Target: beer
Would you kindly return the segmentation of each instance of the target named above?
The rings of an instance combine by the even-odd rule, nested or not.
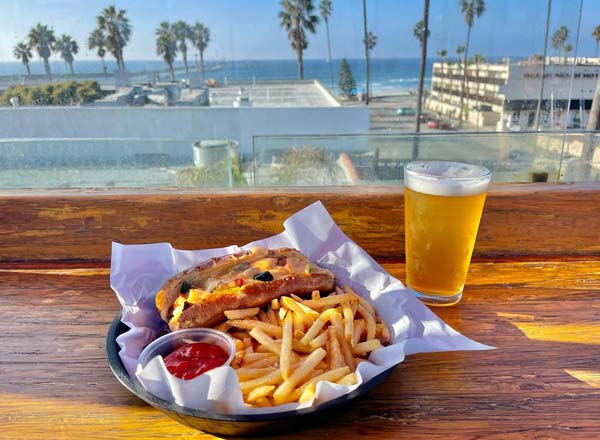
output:
[[[405,166],[405,236],[407,284],[423,302],[433,305],[449,305],[457,303],[461,298],[486,196],[486,192],[491,176],[490,171],[483,167],[452,162],[423,162],[411,162]]]

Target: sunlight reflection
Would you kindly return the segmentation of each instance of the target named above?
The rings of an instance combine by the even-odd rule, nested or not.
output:
[[[107,268],[81,268],[79,269],[0,269],[0,273],[4,272],[19,273],[37,274],[44,275],[57,275],[80,276],[87,276],[108,275],[111,269]]]
[[[518,328],[522,332],[530,339],[534,340],[550,342],[572,343],[590,345],[600,345],[600,323],[580,322],[561,324],[551,324],[539,322],[534,322],[535,316],[527,315],[504,313],[497,313],[498,317],[507,318],[511,324]]]
[[[529,322],[514,322],[513,324],[523,332],[529,339],[552,342],[559,342],[574,343],[592,345],[596,345],[600,344],[600,323],[587,323],[583,322],[564,324],[548,324]]]
[[[600,388],[600,371],[580,370],[565,369],[564,371],[568,374],[576,379],[581,381],[595,388]]]

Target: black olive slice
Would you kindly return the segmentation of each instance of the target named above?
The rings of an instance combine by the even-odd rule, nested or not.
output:
[[[252,278],[255,280],[262,281],[264,282],[273,281],[273,276],[269,271],[265,271],[258,274],[257,274]]]
[[[185,281],[184,280],[180,288],[180,293],[184,294],[188,294],[190,290],[192,287],[192,285]]]

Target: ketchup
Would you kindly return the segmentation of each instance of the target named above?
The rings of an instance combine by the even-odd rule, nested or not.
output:
[[[223,349],[213,344],[201,343],[190,343],[179,348],[164,358],[164,362],[169,372],[179,378],[186,380],[192,379],[205,372],[225,364],[229,356]]]

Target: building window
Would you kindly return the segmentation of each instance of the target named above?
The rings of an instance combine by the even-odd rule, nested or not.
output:
[[[511,118],[511,126],[518,125],[519,125],[520,113],[521,112],[513,112]]]
[[[535,119],[535,112],[529,112],[528,119],[528,126],[529,128],[533,127]]]

